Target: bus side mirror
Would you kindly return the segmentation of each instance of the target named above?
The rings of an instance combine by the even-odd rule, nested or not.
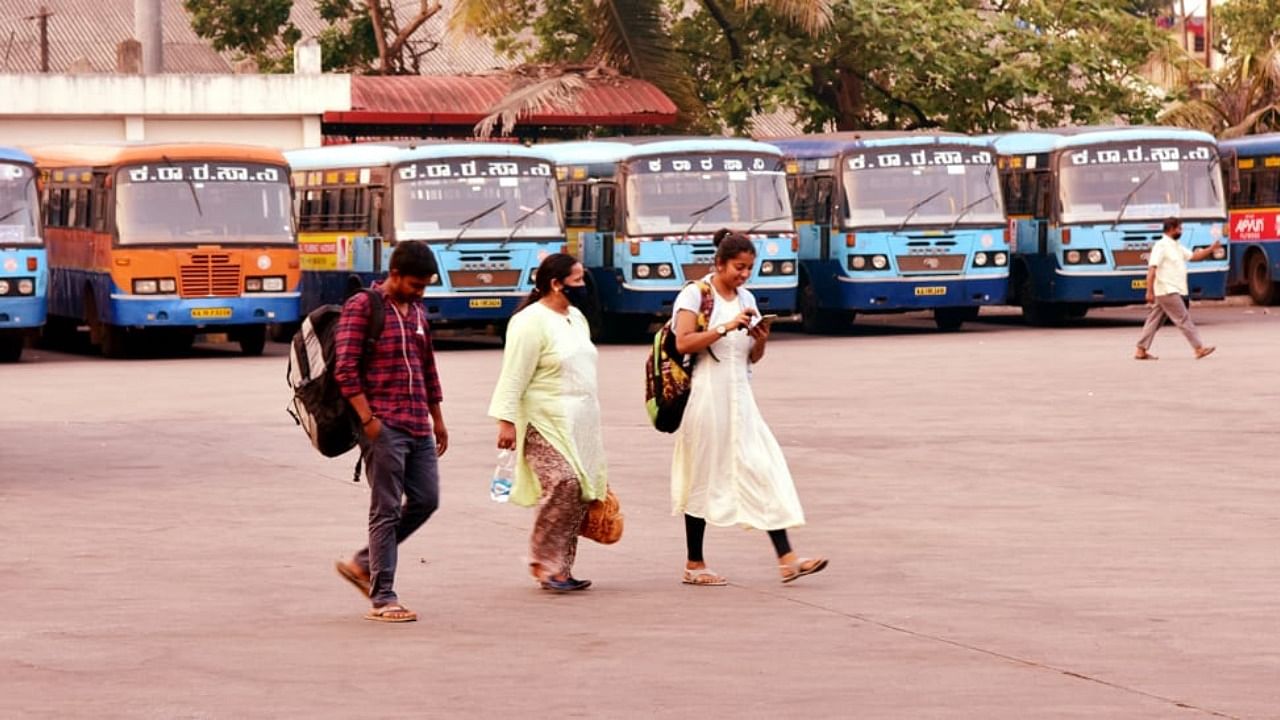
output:
[[[616,230],[616,187],[611,185],[600,185],[597,189],[597,231],[610,232]]]

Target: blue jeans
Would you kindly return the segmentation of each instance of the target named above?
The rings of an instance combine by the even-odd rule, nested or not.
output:
[[[362,437],[360,444],[365,460],[367,481],[371,491],[367,546],[356,554],[354,562],[369,573],[371,581],[371,599],[374,606],[379,607],[399,601],[393,589],[397,560],[398,545],[426,522],[439,505],[439,482],[437,453],[433,436],[418,438],[384,425],[378,439],[371,443]]]

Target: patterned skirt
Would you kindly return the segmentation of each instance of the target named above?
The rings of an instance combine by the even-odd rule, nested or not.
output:
[[[524,450],[525,462],[537,477],[541,488],[541,496],[530,540],[529,562],[534,576],[540,580],[560,575],[569,576],[575,558],[580,528],[589,504],[583,500],[580,481],[569,462],[530,425],[526,432]]]

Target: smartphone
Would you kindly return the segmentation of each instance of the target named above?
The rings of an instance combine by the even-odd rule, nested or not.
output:
[[[757,316],[752,325],[753,326],[763,323],[767,325],[770,324],[778,318],[778,314],[766,314],[764,315]]]

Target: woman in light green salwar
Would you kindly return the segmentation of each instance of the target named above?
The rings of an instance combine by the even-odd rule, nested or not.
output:
[[[571,573],[580,527],[590,502],[606,496],[607,484],[597,391],[597,351],[591,340],[587,320],[578,308],[586,294],[583,266],[574,257],[559,253],[547,256],[537,269],[536,287],[508,325],[501,373],[488,412],[498,423],[497,447],[517,450],[518,463],[510,501],[525,506],[539,506],[531,536],[529,561],[532,573],[544,589],[563,592],[587,589],[591,581],[574,579]]]

